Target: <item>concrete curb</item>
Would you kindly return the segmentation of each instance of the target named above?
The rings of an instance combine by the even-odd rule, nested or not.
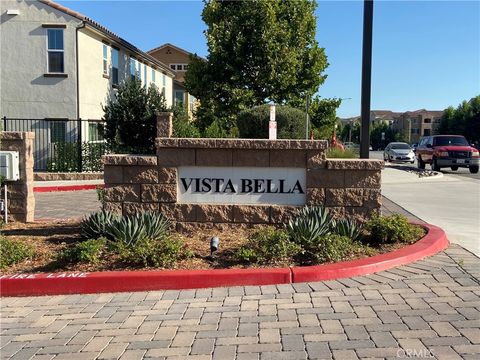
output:
[[[183,289],[236,286],[284,284],[311,281],[328,280],[369,274],[416,261],[445,249],[449,243],[445,233],[441,228],[428,224],[420,224],[428,230],[427,235],[414,244],[389,253],[362,259],[338,263],[307,267],[252,269],[185,270],[147,271],[120,271],[85,273],[77,272],[0,275],[0,296],[26,296],[120,292]]]
[[[52,192],[73,191],[90,190],[94,190],[98,187],[96,186],[103,187],[104,187],[104,184],[85,184],[81,185],[69,185],[47,186],[40,186],[34,187],[34,192]]]

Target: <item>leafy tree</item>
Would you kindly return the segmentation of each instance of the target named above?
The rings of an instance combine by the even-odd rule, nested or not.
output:
[[[326,55],[315,39],[316,21],[314,13],[317,3],[313,0],[261,0],[239,1],[210,0],[205,2],[202,17],[207,26],[206,35],[209,54],[206,61],[196,56],[191,58],[185,80],[186,89],[201,102],[196,115],[199,128],[204,131],[216,118],[223,128],[228,129],[233,126],[236,113],[272,101],[279,104],[297,103],[315,93],[326,78],[322,73],[328,65]]]
[[[455,108],[451,106],[444,110],[443,116],[442,116],[438,130],[439,134],[455,134],[462,135],[472,142],[478,143],[480,140],[480,95],[473,98],[468,101],[464,101]]]
[[[309,111],[312,128],[316,129],[316,138],[327,139],[331,138],[334,131],[335,125],[337,124],[336,109],[341,105],[341,99],[322,99],[319,97],[315,97],[312,102],[309,108]]]
[[[148,89],[142,85],[140,80],[137,79],[133,80],[129,79],[120,85],[118,92],[109,99],[107,105],[103,107],[105,113],[103,118],[106,122],[104,135],[108,145],[113,151],[118,152],[155,153],[156,121],[156,112],[167,111],[164,95],[158,91],[157,87],[152,84]]]

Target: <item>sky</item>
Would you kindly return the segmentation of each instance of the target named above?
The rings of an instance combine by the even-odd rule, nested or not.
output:
[[[374,7],[371,108],[377,110],[411,111],[423,108],[430,110],[442,110],[449,106],[453,106],[480,94],[480,0],[468,1],[399,1],[375,0]],[[203,4],[200,0],[154,1],[56,1],[63,5],[80,12],[98,22],[141,49],[146,51],[168,42],[194,53],[206,57],[208,53],[204,32],[206,28],[201,18]],[[360,115],[363,5],[362,1],[318,1],[316,39],[327,54],[329,65],[325,72],[329,76],[319,90],[319,96],[327,98],[335,97],[344,99],[336,114],[342,118]]]

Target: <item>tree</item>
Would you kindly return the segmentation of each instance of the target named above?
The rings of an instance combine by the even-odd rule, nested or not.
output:
[[[456,134],[465,136],[469,141],[478,143],[480,140],[480,95],[473,98],[468,101],[464,101],[455,108],[451,106],[445,109],[439,125],[438,132],[440,134]]]
[[[278,104],[298,103],[314,94],[327,77],[321,74],[328,65],[324,49],[319,47],[315,39],[316,21],[314,13],[317,3],[313,0],[261,0],[239,1],[210,0],[205,2],[202,17],[207,26],[206,35],[209,54],[206,61],[196,56],[192,57],[185,78],[185,84],[188,91],[201,102],[196,115],[199,127],[203,130],[218,117],[219,124],[228,129],[233,126],[235,115],[241,111],[272,101]]]
[[[155,153],[156,121],[156,112],[166,111],[167,109],[164,95],[158,91],[157,87],[152,84],[148,89],[142,85],[141,81],[137,79],[133,80],[128,79],[120,85],[116,94],[108,100],[107,106],[102,107],[105,113],[103,118],[106,122],[105,129],[105,138],[110,149],[116,152]]]
[[[341,104],[341,99],[323,99],[319,97],[315,97],[312,102],[309,108],[310,120],[311,120],[312,128],[316,130],[316,138],[328,139],[331,138],[337,123],[336,110]],[[336,129],[341,133],[341,128],[340,130]]]

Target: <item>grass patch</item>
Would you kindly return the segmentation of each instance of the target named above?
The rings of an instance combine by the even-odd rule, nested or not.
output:
[[[344,150],[337,148],[328,148],[326,152],[326,157],[329,158],[358,158],[359,154],[355,151],[351,149],[344,149]]]

